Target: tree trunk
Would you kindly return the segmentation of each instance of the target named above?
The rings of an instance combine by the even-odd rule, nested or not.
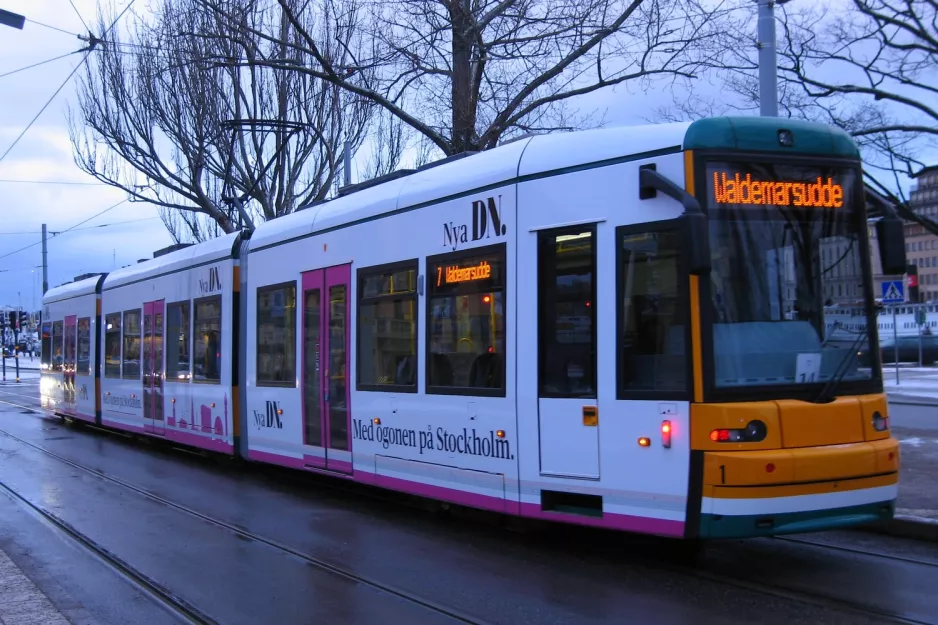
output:
[[[451,0],[450,7],[452,34],[452,125],[451,155],[471,149],[474,132],[474,118],[471,103],[471,31],[472,23],[470,9],[470,0]]]

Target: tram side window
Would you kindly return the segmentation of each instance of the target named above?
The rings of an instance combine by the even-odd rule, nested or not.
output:
[[[91,322],[90,318],[79,318],[77,324],[77,374],[82,375],[90,375],[90,359],[91,337],[90,332]]]
[[[141,371],[140,363],[141,359],[141,310],[137,309],[123,312],[123,329],[122,378],[129,379],[139,379]]]
[[[48,322],[43,322],[41,329],[41,364],[45,370],[50,367],[52,359],[52,345],[51,324]]]
[[[680,237],[674,229],[636,234],[620,234],[618,287],[619,313],[619,394],[638,391],[679,392],[686,390],[687,384],[686,328],[687,310],[682,293],[686,293],[680,270]]]
[[[256,374],[258,386],[277,386],[296,387],[296,282],[257,288],[257,317]]]
[[[166,309],[167,324],[165,349],[166,353],[166,372],[167,380],[178,381],[187,381],[191,378],[190,359],[190,302],[178,302],[169,304]]]
[[[221,369],[221,296],[213,296],[194,301],[195,312],[194,317],[194,350],[193,380],[200,382],[219,382]]]
[[[505,396],[505,245],[501,244],[458,254],[427,258],[429,290],[428,305],[428,393]]]
[[[403,392],[417,392],[417,292],[416,287],[417,261],[402,263],[361,269],[358,273],[358,372],[357,389],[362,390],[393,390]]]
[[[107,314],[105,320],[105,377],[116,378],[120,378],[121,366],[121,313]]]
[[[52,371],[62,371],[64,360],[63,346],[64,342],[64,334],[63,321],[56,321],[51,325],[53,326],[52,335]]]

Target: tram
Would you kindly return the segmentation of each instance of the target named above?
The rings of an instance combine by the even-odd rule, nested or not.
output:
[[[686,539],[736,538],[828,529],[891,518],[897,493],[899,447],[890,430],[879,359],[863,367],[856,355],[878,344],[861,162],[856,144],[839,129],[787,119],[740,117],[525,137],[485,152],[455,157],[343,189],[339,196],[262,225],[52,289],[44,296],[42,406],[63,416],[262,463],[275,464],[506,514]],[[845,280],[860,286],[866,323],[853,322],[849,341],[828,342],[824,313],[826,286]],[[901,273],[906,263],[901,220],[888,212],[877,224],[884,274]],[[843,253],[821,254],[831,244]]]

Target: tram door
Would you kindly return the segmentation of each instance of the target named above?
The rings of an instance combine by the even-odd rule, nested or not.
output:
[[[77,346],[77,316],[65,316],[64,321],[64,348],[63,369],[64,377],[63,384],[64,402],[66,406],[65,411],[70,414],[77,415],[76,396]]]
[[[143,318],[143,409],[145,429],[159,435],[164,435],[163,378],[163,331],[165,300],[144,303]]]
[[[352,473],[350,395],[347,363],[350,340],[349,316],[350,264],[302,273],[303,303],[303,387],[304,445],[313,448],[314,456],[307,455],[306,463],[312,466],[344,473]]]
[[[538,408],[541,473],[545,475],[585,479],[599,479],[599,420],[597,398],[596,293],[596,229],[593,224],[538,232]]]

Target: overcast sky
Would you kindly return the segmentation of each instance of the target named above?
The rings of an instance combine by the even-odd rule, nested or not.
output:
[[[63,231],[123,200],[125,193],[98,183],[75,167],[66,121],[67,104],[75,105],[75,76],[70,81],[0,163],[0,304],[37,308],[41,295],[41,225],[46,222],[50,231]],[[2,74],[78,50],[86,44],[74,36],[88,31],[83,24],[93,25],[96,13],[96,0],[73,0],[77,13],[68,0],[0,0],[0,8],[24,15],[29,20],[22,31],[0,26],[0,156],[5,152],[81,60],[79,53],[7,76]],[[153,206],[125,203],[59,237],[50,238],[48,246],[49,287],[70,281],[75,275],[95,271],[109,271],[147,256],[172,242]],[[67,34],[42,26],[38,22],[73,33]]]
[[[0,26],[0,237],[0,304],[37,309],[41,298],[41,224],[46,223],[51,232],[60,232],[89,220],[72,231],[50,238],[48,247],[49,287],[60,285],[85,272],[109,271],[151,256],[152,252],[172,243],[153,206],[127,202],[106,210],[125,199],[124,192],[98,183],[78,169],[73,160],[66,119],[67,105],[76,105],[74,76],[5,157],[1,157],[82,59],[79,53],[9,75],[4,74],[78,50],[86,44],[75,37],[96,21],[96,0],[71,0],[44,0],[0,0],[0,7],[28,17],[23,31]],[[607,124],[646,123],[657,107],[671,102],[671,94],[661,88],[646,96],[636,87],[596,93],[578,103],[582,111],[604,111]],[[136,11],[146,11],[148,3],[138,1],[124,17],[121,24],[126,24]],[[128,0],[115,0],[119,12]]]

